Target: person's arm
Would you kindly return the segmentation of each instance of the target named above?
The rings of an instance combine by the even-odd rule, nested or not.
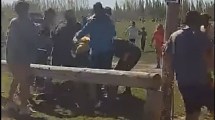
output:
[[[152,46],[153,43],[155,38],[156,32],[154,32],[151,40],[150,46]]]
[[[164,62],[165,60],[163,67],[164,71],[166,71],[166,77],[167,77],[171,78],[167,80],[173,80],[174,78],[174,70],[172,64],[173,66],[172,62],[173,64],[173,57],[175,53],[175,49],[173,40],[172,39],[172,35],[167,42],[164,47],[163,58]],[[168,81],[170,82],[165,82],[168,83],[173,84],[173,81]]]
[[[78,40],[79,40],[86,35],[89,34],[92,28],[93,21],[89,22],[81,29],[81,30],[77,32],[74,38]]]
[[[127,35],[129,30],[130,30],[130,27],[128,27],[124,32],[125,35]]]

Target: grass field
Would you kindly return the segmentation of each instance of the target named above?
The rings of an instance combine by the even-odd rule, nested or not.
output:
[[[46,112],[40,111],[32,115],[33,116],[29,119],[36,120],[41,120],[45,119],[50,120],[128,120],[126,119],[133,120],[140,120],[141,113],[139,113],[142,108],[139,107],[141,106],[144,101],[146,92],[142,89],[136,88],[132,88],[132,93],[134,96],[134,98],[131,98],[130,101],[125,102],[121,107],[122,107],[123,111],[127,111],[126,112],[117,114],[108,113],[100,115],[95,116],[89,115],[85,115],[75,116],[75,117],[71,115],[71,111],[68,111],[68,109],[62,108],[57,107],[57,110],[55,107],[55,114],[51,114],[51,112]],[[143,71],[153,70],[155,66],[155,53],[154,53],[152,48],[149,46],[154,28],[157,23],[154,23],[149,21],[145,23],[137,22],[138,29],[139,28],[143,27],[144,25],[148,34],[146,48],[146,52],[142,54],[141,60],[140,60],[138,64],[135,68],[134,70]],[[177,87],[175,87],[174,96],[175,96],[174,103],[174,110],[175,114],[177,117],[184,116],[184,107],[182,99]],[[11,80],[8,76],[10,76],[6,73],[2,73],[2,78],[1,91],[2,91],[6,92],[1,96],[5,98],[8,96],[8,92]],[[130,23],[127,21],[116,22],[117,36],[122,38],[126,38],[126,37],[123,32],[124,32]],[[44,106],[40,109],[46,109],[50,106],[48,104]],[[59,114],[61,114],[65,113],[65,112],[69,114],[70,112],[70,115],[65,115],[60,116]],[[212,120],[212,118],[208,117],[207,116],[207,120]],[[137,44],[139,45],[140,43],[138,40]],[[115,106],[117,110],[119,106]],[[159,72],[161,71],[159,70],[155,70]],[[114,108],[110,110],[114,110],[115,108]],[[61,103],[63,102],[62,100]]]

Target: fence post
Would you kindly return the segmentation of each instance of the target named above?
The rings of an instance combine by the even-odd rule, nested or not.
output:
[[[144,109],[143,120],[160,120],[161,116],[161,113],[163,105],[163,93],[162,91],[148,90],[147,91],[147,96],[146,101],[144,105]]]
[[[174,90],[172,86],[168,86],[172,84],[169,83],[173,81],[172,76],[169,76],[166,74],[170,72],[164,69],[166,64],[165,60],[164,58],[163,63],[162,74],[162,78],[164,82],[162,86],[163,96],[164,108],[162,112],[162,115],[161,120],[171,120],[171,119],[174,115],[173,109],[172,107],[174,100],[173,102],[172,95],[174,94],[173,92]],[[180,0],[176,1],[178,2],[167,2],[166,17],[165,34],[165,40],[167,41],[172,33],[177,30],[179,20],[179,16]]]

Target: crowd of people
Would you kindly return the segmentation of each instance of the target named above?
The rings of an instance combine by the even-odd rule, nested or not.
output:
[[[19,107],[19,114],[30,114],[34,110],[29,106],[28,99],[31,97],[29,87],[34,83],[31,81],[35,81],[36,86],[40,86],[45,94],[54,94],[46,85],[50,84],[51,79],[38,77],[32,77],[32,74],[30,70],[30,64],[45,64],[57,66],[76,67],[84,67],[100,69],[111,69],[129,71],[137,64],[141,56],[141,51],[139,47],[134,44],[138,35],[141,35],[141,47],[144,52],[147,34],[143,26],[140,32],[136,27],[134,21],[132,24],[126,31],[129,35],[129,40],[123,40],[116,37],[115,25],[111,17],[112,13],[111,8],[108,7],[104,8],[100,2],[95,3],[93,7],[94,14],[89,18],[83,17],[82,25],[76,19],[75,12],[72,10],[66,10],[64,14],[65,21],[60,23],[56,26],[54,26],[56,15],[55,9],[50,8],[44,12],[44,17],[42,23],[38,24],[34,23],[29,17],[29,3],[22,1],[18,1],[15,6],[15,12],[17,13],[17,17],[12,19],[9,26],[7,40],[6,58],[10,71],[13,75],[13,80],[10,88],[8,100],[6,107],[7,109],[18,108],[13,99],[15,93],[19,84],[19,96],[21,103]],[[164,45],[164,28],[162,24],[158,25],[153,35],[151,43],[155,48],[157,56],[157,68],[161,67],[162,52],[164,54],[165,60],[169,62],[167,69],[171,70],[174,69],[176,73],[176,78],[178,81],[179,89],[182,94],[185,104],[187,116],[187,120],[197,120],[198,115],[200,108],[204,105],[208,105],[209,109],[214,100],[212,97],[212,90],[207,85],[208,74],[212,71],[213,55],[213,47],[211,34],[205,34],[209,31],[209,17],[205,14],[200,15],[197,11],[192,11],[187,13],[185,24],[187,26],[172,34],[168,42]],[[118,87],[116,86],[93,85],[92,87],[97,91],[97,101],[93,105],[97,106],[101,104],[106,96],[112,100],[116,99],[116,96]],[[112,68],[112,61],[114,56],[120,58],[115,68]],[[131,95],[131,88],[127,87],[125,93]],[[201,30],[199,26],[203,26]],[[200,94],[201,98],[198,97]]]
[[[11,20],[8,31],[6,58],[10,70],[13,75],[13,80],[10,89],[8,100],[6,107],[8,109],[17,107],[13,100],[14,94],[16,93],[18,84],[20,87],[19,92],[19,96],[21,103],[19,110],[20,114],[28,114],[35,111],[28,105],[28,100],[31,96],[28,88],[34,84],[38,87],[46,94],[53,94],[50,85],[51,79],[40,77],[32,77],[30,66],[31,63],[40,64],[71,67],[85,67],[101,69],[131,70],[137,63],[141,55],[140,49],[134,44],[128,41],[114,38],[116,35],[115,26],[111,18],[112,10],[108,7],[104,8],[100,2],[97,2],[93,7],[94,14],[82,24],[76,21],[74,10],[66,10],[64,16],[66,22],[60,22],[57,26],[53,26],[56,16],[56,12],[51,8],[50,8],[44,12],[44,17],[42,23],[35,23],[30,19],[28,14],[29,8],[29,3],[20,0],[15,6],[15,12],[17,13],[17,17]],[[92,104],[96,106],[101,105],[103,97],[107,96],[111,99],[115,99],[117,92],[117,86],[113,87],[101,85],[95,85],[94,87],[97,92],[97,102]],[[116,67],[112,69],[112,62],[113,56],[119,57],[119,61]],[[127,94],[131,94],[131,90],[127,86],[125,93]]]

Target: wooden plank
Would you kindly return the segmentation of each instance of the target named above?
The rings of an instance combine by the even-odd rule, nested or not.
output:
[[[144,119],[142,120],[160,120],[162,108],[163,106],[163,100],[162,102],[163,93],[161,91],[157,91],[147,90],[147,96],[146,101],[144,105],[144,110],[143,117]]]
[[[32,64],[31,66],[33,74],[39,76],[51,77],[51,78],[55,79],[68,80],[68,78],[72,81],[90,83],[96,84],[117,85],[133,87],[136,87],[148,89],[153,89],[158,90],[162,84],[161,77],[159,74],[155,73],[137,72],[127,71],[107,70],[99,69],[81,68],[69,67],[53,66],[43,65]],[[2,68],[1,66],[2,72],[4,71],[8,71],[7,69],[7,65],[5,60],[1,60]]]

